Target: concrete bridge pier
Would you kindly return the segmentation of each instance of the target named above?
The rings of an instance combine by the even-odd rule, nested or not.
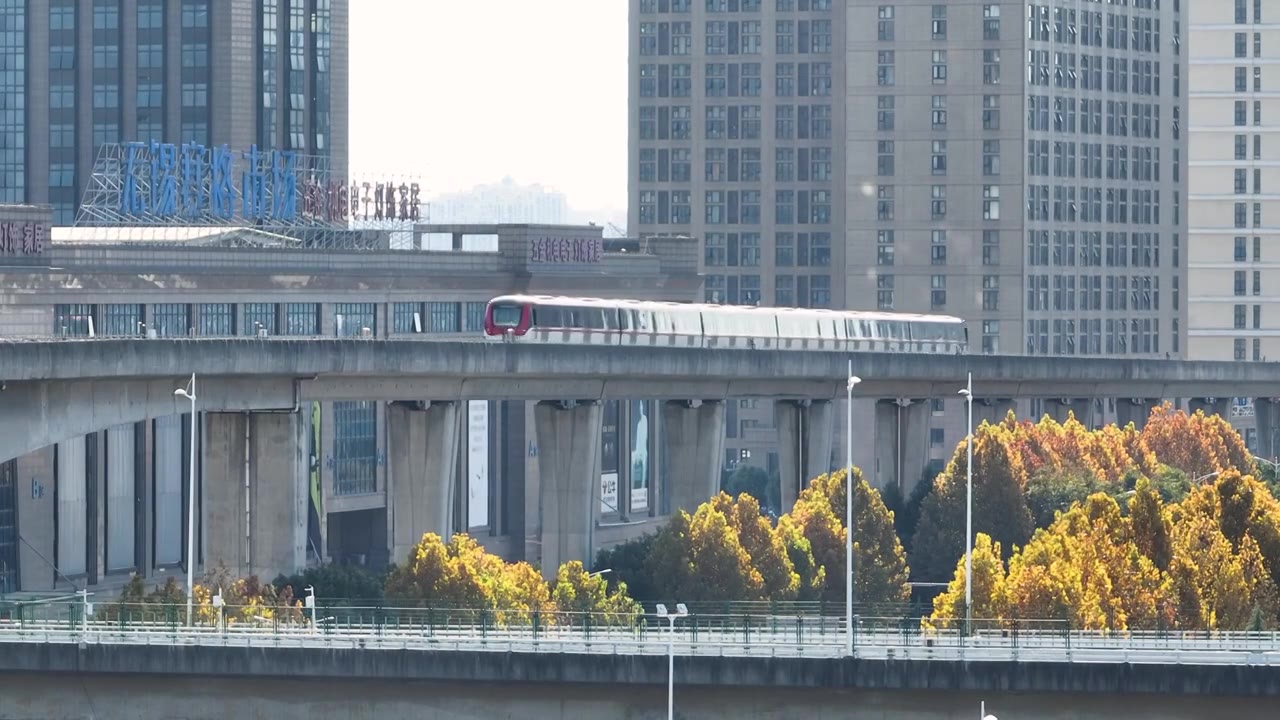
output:
[[[1198,410],[1202,411],[1207,415],[1218,415],[1226,417],[1228,415],[1231,399],[1227,397],[1218,398],[1216,397],[1193,397],[1188,400],[1188,414],[1193,414]]]
[[[801,400],[797,401],[780,401],[775,404],[775,422],[778,433],[781,490],[780,497],[783,512],[789,511],[794,505],[799,493],[807,484],[809,480],[830,470],[834,428],[833,403],[827,400]]]
[[[1073,415],[1075,419],[1087,428],[1093,428],[1095,401],[1089,398],[1062,398],[1046,400],[1044,404],[1045,413],[1059,423],[1065,423],[1069,415]]]
[[[879,400],[875,407],[875,485],[881,489],[895,484],[906,497],[922,479],[929,456],[929,428],[930,404],[924,399],[899,398],[892,400]]]
[[[662,421],[666,432],[672,494],[671,511],[682,509],[691,513],[719,491],[725,443],[725,403],[718,400],[665,401],[662,411]]]
[[[1119,398],[1115,400],[1117,424],[1122,429],[1132,422],[1137,430],[1141,430],[1145,425],[1153,409],[1160,404],[1160,400],[1151,398]]]
[[[203,468],[203,510],[204,562],[205,570],[224,566],[235,577],[255,575],[268,582],[280,573],[290,573],[305,565],[309,493],[309,462],[306,438],[307,427],[299,413],[210,413],[205,416],[205,448]]]
[[[394,402],[388,406],[388,518],[391,525],[392,561],[404,563],[412,548],[425,533],[437,533],[447,542],[454,529],[455,494],[458,481],[459,409],[457,402],[426,401],[422,402]]]
[[[541,566],[544,577],[554,579],[560,565],[568,561],[579,560],[589,567],[592,559],[595,509],[599,507],[601,444],[603,414],[601,405],[595,400],[540,402],[533,408],[538,449]]]
[[[1276,422],[1280,417],[1279,399],[1271,397],[1259,397],[1254,399],[1254,413],[1256,432],[1256,454],[1260,457],[1274,461],[1278,450],[1276,432],[1277,428]]]
[[[974,423],[975,429],[984,422],[994,425],[1003,422],[1011,410],[1016,410],[1016,404],[1014,400],[1005,398],[978,398],[974,404]]]

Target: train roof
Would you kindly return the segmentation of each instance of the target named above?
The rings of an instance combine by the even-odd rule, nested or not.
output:
[[[658,310],[677,310],[710,311],[728,313],[758,313],[762,312],[791,315],[805,315],[819,317],[837,317],[847,319],[926,322],[953,324],[962,323],[962,319],[954,316],[873,311],[839,310],[811,308],[771,307],[727,305],[700,303],[682,303],[666,301],[649,301],[626,299],[610,299],[587,297],[514,294],[495,297],[490,302],[505,302],[521,304],[588,307],[607,307]]]

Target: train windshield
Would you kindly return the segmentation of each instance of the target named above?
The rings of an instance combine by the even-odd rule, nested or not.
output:
[[[492,321],[495,326],[502,327],[516,327],[520,324],[522,312],[522,308],[517,305],[500,304],[493,307],[492,316]]]

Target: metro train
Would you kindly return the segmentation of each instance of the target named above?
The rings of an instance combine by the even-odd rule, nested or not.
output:
[[[799,350],[876,351],[954,354],[967,352],[967,329],[961,319],[949,316],[791,308],[779,308],[529,295],[506,295],[492,299],[485,310],[484,329],[487,340],[526,343]]]

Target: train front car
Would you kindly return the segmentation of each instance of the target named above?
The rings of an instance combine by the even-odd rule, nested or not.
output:
[[[531,327],[532,315],[532,305],[529,298],[521,296],[503,296],[492,299],[487,305],[484,320],[485,339],[495,341],[511,341],[525,336]]]

